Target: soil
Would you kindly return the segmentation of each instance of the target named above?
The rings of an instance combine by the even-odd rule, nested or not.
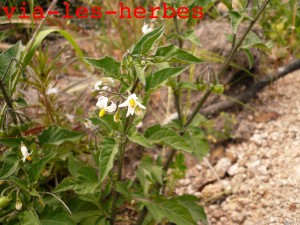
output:
[[[299,198],[300,192],[299,184],[300,180],[300,100],[300,71],[296,71],[279,80],[266,88],[259,94],[257,99],[252,101],[237,116],[237,127],[232,137],[240,142],[229,144],[225,147],[220,147],[209,155],[200,163],[193,166],[188,170],[185,179],[180,180],[176,190],[177,194],[189,193],[197,195],[204,206],[208,217],[209,225],[273,225],[277,224],[294,225],[300,225],[300,202]]]

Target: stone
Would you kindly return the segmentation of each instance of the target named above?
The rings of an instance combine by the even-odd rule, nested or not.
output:
[[[239,168],[237,163],[233,165],[228,169],[227,173],[231,176],[234,176],[235,175],[239,172]]]
[[[245,215],[242,213],[234,211],[234,213],[233,211],[231,216],[232,216],[233,223],[234,222],[240,224],[246,219]]]
[[[220,177],[223,177],[230,167],[231,166],[231,162],[230,159],[229,159],[225,157],[223,158],[221,158],[218,162],[215,167],[215,169],[217,173]]]

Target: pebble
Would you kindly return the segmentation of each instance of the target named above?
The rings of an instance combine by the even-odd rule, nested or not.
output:
[[[231,176],[233,176],[237,174],[239,170],[239,167],[237,163],[233,165],[228,169],[227,173]]]
[[[215,167],[215,169],[217,173],[220,177],[223,177],[230,167],[232,163],[231,164],[231,160],[226,157],[222,158],[217,162],[217,163]]]

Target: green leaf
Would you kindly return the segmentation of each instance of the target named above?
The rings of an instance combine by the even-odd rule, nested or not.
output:
[[[120,195],[121,193],[123,197],[126,198],[127,201],[130,201],[131,199],[131,194],[132,194],[128,188],[128,185],[126,183],[117,181],[116,184],[116,191],[120,193]]]
[[[114,115],[112,114],[107,114],[101,118],[100,117],[90,118],[91,122],[92,120],[93,125],[97,125],[104,126],[110,130],[118,130],[119,128],[119,123],[114,122],[114,117],[113,119]]]
[[[189,210],[193,218],[193,220],[199,222],[200,220],[203,224],[208,225],[207,217],[203,208],[197,204],[198,199],[196,196],[190,195],[182,195],[177,198],[182,205]]]
[[[31,182],[37,181],[40,175],[43,168],[56,154],[51,154],[44,157],[38,161],[33,163],[31,168],[29,172],[29,178]]]
[[[160,144],[164,144],[169,146],[175,149],[185,151],[189,153],[192,153],[193,151],[190,145],[184,138],[179,135],[174,131],[165,127],[161,127],[160,125],[154,125],[146,130],[144,135],[148,140],[151,143]]]
[[[76,225],[69,217],[68,213],[63,209],[59,207],[54,210],[49,207],[47,207],[41,215],[40,217],[40,221],[41,221],[43,225]]]
[[[149,211],[153,218],[155,218],[157,222],[162,222],[163,219],[167,219],[168,221],[176,224],[177,225],[194,225],[198,224],[194,220],[189,210],[175,198],[165,199],[161,198],[157,198],[157,199],[150,201],[144,201],[144,203]]]
[[[128,137],[128,138],[131,142],[136,143],[147,148],[153,148],[154,146],[150,143],[149,142],[143,135],[136,132],[132,132]]]
[[[77,198],[72,198],[66,203],[68,206],[72,213],[72,215],[69,215],[72,220],[77,224],[81,224],[79,223],[86,218],[90,218],[96,216],[100,217],[101,216],[103,212],[99,210],[99,207],[94,204],[91,203]],[[97,224],[95,223],[87,223],[90,224]]]
[[[163,183],[162,177],[163,173],[163,171],[162,167],[154,164],[153,163],[152,159],[148,157],[144,157],[146,158],[143,158],[138,168],[137,173],[138,174],[137,176],[141,182],[141,183],[145,183],[143,181],[148,178],[146,176],[148,175],[150,179],[157,182],[161,184]],[[139,174],[143,174],[145,176],[143,177],[139,176]]]
[[[45,144],[54,145],[60,145],[65,142],[68,141],[75,142],[73,141],[78,141],[83,135],[83,133],[81,132],[77,132],[68,130],[55,125],[52,125],[47,128],[47,129],[43,131],[41,135],[38,137],[40,145],[47,145]]]
[[[141,54],[146,55],[151,49],[156,42],[162,37],[164,30],[164,23],[157,28],[150,32],[142,36],[140,40],[136,43],[132,51],[132,54]]]
[[[214,0],[194,0],[193,4],[190,6],[190,8],[191,12],[193,7],[194,8],[196,6],[200,6],[204,8],[204,9],[208,7],[213,3],[216,1]]]
[[[232,10],[232,0],[219,0],[230,10]]]
[[[99,171],[100,183],[105,179],[111,169],[112,169],[113,165],[116,155],[118,152],[118,145],[114,139],[110,138],[105,138],[101,143],[101,149],[99,157]]]
[[[231,23],[233,32],[233,34],[236,34],[237,32],[238,27],[241,22],[242,22],[244,17],[242,16],[244,15],[236,11],[231,11],[230,10],[229,15],[231,19]]]
[[[12,153],[9,153],[5,156],[4,161],[0,174],[0,179],[4,179],[7,178],[13,174],[18,168],[19,162],[20,160],[16,154]]]
[[[12,148],[15,147],[21,147],[21,142],[24,142],[26,139],[22,137],[17,137],[19,138],[2,138],[0,139],[0,143],[4,144],[4,145]]]
[[[250,31],[241,46],[240,49],[248,49],[252,47],[256,48],[260,48],[268,51],[269,50],[273,47],[273,45],[271,41],[269,41],[265,43],[260,39],[258,35],[251,31]]]
[[[180,67],[176,68],[170,67],[158,71],[154,73],[147,77],[146,82],[146,91],[153,90],[157,88],[158,87],[162,86],[166,83],[169,78],[178,76],[179,75],[183,73],[187,68],[188,67]]]
[[[199,39],[195,34],[194,30],[190,30],[188,31],[187,31],[181,35],[181,38],[184,40],[186,40],[190,41],[200,47],[202,47],[202,45]]]
[[[69,178],[65,178],[60,184],[59,182],[58,186],[52,191],[56,193],[61,192],[68,190],[74,190],[76,186],[76,180],[73,178],[67,177]]]
[[[196,127],[189,127],[188,131],[183,136],[187,143],[189,143],[192,149],[193,155],[195,155],[196,156],[198,160],[200,160],[209,153],[209,146],[204,134],[200,128]]]
[[[84,195],[88,194],[92,194],[96,199],[99,194],[100,194],[100,185],[98,181],[98,177],[94,168],[86,166],[81,168],[78,171],[78,177],[74,180],[76,180],[76,185],[74,189],[73,190],[78,194]]]
[[[86,57],[84,58],[87,63],[94,67],[98,69],[100,69],[104,72],[105,76],[111,77],[115,79],[120,79],[121,73],[121,63],[116,61],[115,59],[107,56],[103,57],[105,58],[98,59],[90,58]]]
[[[58,32],[59,33],[67,40],[68,40],[71,45],[72,45],[79,56],[82,57],[83,55],[80,49],[80,48],[76,42],[73,38],[71,34],[64,30],[56,29],[48,29],[38,33],[34,40],[29,42],[26,47],[25,52],[27,52],[23,59],[23,67],[27,66],[30,62],[35,53],[37,49],[41,44],[44,39],[50,34],[54,32]]]
[[[134,65],[136,75],[140,81],[144,86],[146,85],[145,70],[146,69],[145,66]]]
[[[21,51],[22,49],[22,45],[20,41],[5,51],[0,54],[0,79],[2,80],[4,76],[7,69],[8,69],[8,71],[4,80],[4,82],[5,86],[6,86],[6,90],[10,96],[10,92],[9,91],[10,89],[10,84],[13,78],[12,76],[16,71],[18,67],[16,66],[16,62],[11,60],[14,60],[12,59],[19,60],[20,58]],[[10,68],[8,68],[9,66],[10,65]],[[9,85],[9,86],[7,86],[6,85]]]
[[[251,69],[253,65],[253,61],[254,61],[252,52],[248,49],[242,49],[244,53],[247,57],[249,62],[249,65],[250,69]]]
[[[72,155],[70,157],[69,155],[68,164],[68,169],[70,173],[73,177],[77,177],[78,173],[78,170],[83,167],[83,164]]]
[[[196,64],[201,63],[204,61],[202,59],[198,58],[182,49],[178,48],[173,44],[170,44],[170,45],[158,48],[155,55],[156,57],[158,56],[166,58],[168,61],[169,62],[174,62],[186,64]]]
[[[22,225],[42,225],[42,223],[41,223],[37,214],[34,210],[29,210],[25,211],[21,214],[19,216]]]
[[[85,166],[80,168],[77,172],[77,177],[73,178],[68,177],[63,180],[53,191],[54,192],[62,192],[68,190],[74,190],[76,194],[80,195],[85,196],[89,199],[89,195],[93,197],[94,201],[97,201],[97,198],[100,193],[100,184],[99,184],[97,175],[95,171],[92,167]]]
[[[28,190],[29,183],[28,180],[24,180],[14,176],[10,176],[10,180],[15,184],[24,190]]]

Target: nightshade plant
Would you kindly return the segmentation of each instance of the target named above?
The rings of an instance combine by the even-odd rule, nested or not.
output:
[[[265,45],[254,34],[249,32],[269,1],[266,0],[260,7],[255,18],[245,17],[245,9],[241,12],[232,11],[230,1],[223,1],[231,11],[233,32],[231,36],[233,47],[218,73],[208,68],[210,82],[205,81],[201,74],[187,82],[182,79],[182,74],[192,65],[203,63],[203,59],[199,58],[183,49],[183,42],[187,40],[198,46],[199,42],[192,29],[181,34],[178,28],[178,20],[174,18],[176,34],[167,36],[169,40],[176,40],[178,47],[174,43],[162,44],[166,28],[163,23],[152,30],[146,23],[143,28],[144,35],[129,49],[125,52],[120,63],[108,55],[100,59],[84,58],[85,62],[98,69],[102,70],[109,84],[105,81],[97,82],[92,91],[97,94],[96,110],[91,118],[83,118],[83,122],[89,134],[88,146],[83,132],[73,131],[54,124],[48,126],[40,132],[24,133],[30,125],[25,122],[11,103],[12,94],[16,88],[15,75],[19,80],[20,75],[14,70],[9,72],[8,80],[3,80],[9,69],[1,69],[1,89],[6,101],[5,109],[10,113],[14,124],[6,126],[8,118],[1,115],[1,137],[0,142],[11,148],[2,155],[0,210],[0,222],[4,224],[83,224],[138,224],[174,223],[180,225],[195,225],[200,221],[207,225],[207,220],[203,207],[198,204],[198,197],[191,195],[177,196],[173,194],[174,182],[185,174],[184,153],[190,154],[199,160],[208,152],[208,146],[205,134],[200,125],[204,119],[198,112],[211,94],[222,94],[224,87],[218,82],[218,77],[224,74],[230,63],[235,52],[243,49],[252,65],[253,58],[248,48]],[[149,127],[142,127],[142,132],[138,128],[148,110],[151,93],[164,86],[169,86],[174,96],[174,105],[179,117],[164,125],[156,124]],[[131,180],[123,175],[125,154],[129,154],[127,146],[133,143],[150,150],[158,146],[163,146],[171,151],[166,158],[159,154],[156,160],[149,156],[143,158],[134,172],[135,177]],[[39,33],[35,41],[22,54],[18,44],[0,55],[0,60],[16,58],[24,70],[28,65],[38,45],[52,30]],[[203,91],[202,97],[190,114],[183,110],[182,94],[186,91]],[[92,162],[84,163],[75,156],[79,147],[84,151],[88,151]],[[236,35],[238,25],[244,20],[250,20],[248,29],[239,39]],[[78,47],[74,41],[66,32],[58,31],[68,39],[78,51]],[[205,1],[203,6],[210,6],[215,1]],[[67,161],[67,167],[61,165]],[[26,123],[27,127],[20,129]]]

